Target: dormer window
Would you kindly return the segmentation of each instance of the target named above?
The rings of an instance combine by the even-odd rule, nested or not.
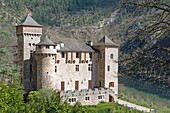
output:
[[[45,49],[49,49],[49,45],[44,46],[47,48]]]

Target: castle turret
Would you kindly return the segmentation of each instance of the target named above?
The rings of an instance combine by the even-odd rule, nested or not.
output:
[[[28,15],[28,16],[25,17],[21,23],[16,26],[16,33],[18,40],[18,54],[19,60],[18,64],[20,65],[21,69],[21,76],[22,82],[26,91],[29,91],[34,89],[34,85],[35,81],[33,76],[33,60],[32,62],[33,53],[35,50],[35,45],[40,42],[40,38],[42,34],[42,26],[39,24]]]
[[[94,67],[96,67],[93,71],[94,74],[93,79],[95,80],[93,84],[94,86],[92,87],[97,87],[110,88],[116,93],[114,94],[118,94],[118,48],[119,46],[111,41],[107,36],[104,36],[98,43],[94,45],[94,48],[98,50],[98,53],[95,55],[94,56],[95,59],[99,59],[94,61]]]
[[[37,89],[44,88],[49,88],[53,89],[55,84],[54,77],[55,79],[54,73],[55,75],[55,66],[56,52],[57,52],[56,48],[56,44],[55,44],[46,36],[41,42],[36,45],[36,51],[35,53],[37,72],[36,76],[37,74],[36,80],[37,78]]]

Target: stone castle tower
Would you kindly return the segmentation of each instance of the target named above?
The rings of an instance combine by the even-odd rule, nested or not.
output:
[[[37,80],[37,84],[36,82],[37,89],[46,88],[47,88],[47,87],[52,89],[55,83],[53,81],[55,77],[54,74],[55,76],[55,68],[56,54],[57,50],[56,52],[56,44],[55,44],[46,36],[41,42],[36,45],[36,50],[35,54],[36,64],[37,65],[36,70]]]
[[[94,47],[98,52],[98,53],[94,55],[93,77],[93,78],[95,81],[94,85],[98,87],[107,88],[112,88],[113,91],[115,91],[115,94],[118,94],[118,48],[119,46],[113,42],[106,36],[104,36],[98,43],[94,45]]]
[[[36,22],[28,15],[20,24],[16,26],[16,33],[18,40],[18,48],[19,60],[19,64],[21,67],[21,74],[22,82],[26,91],[33,90],[35,89],[35,79],[34,74],[35,76],[33,69],[34,64],[33,63],[33,54],[35,50],[35,45],[40,42],[40,38],[42,34],[42,26]]]

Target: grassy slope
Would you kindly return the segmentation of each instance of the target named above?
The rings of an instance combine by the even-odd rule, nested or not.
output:
[[[146,107],[150,107],[156,110],[157,113],[169,113],[170,111],[170,89],[165,88],[161,88],[155,84],[152,84],[145,81],[145,82],[135,78],[129,77],[124,77],[124,79],[120,79],[120,83],[119,87],[120,91],[120,98],[124,100],[130,101],[130,102],[138,104]]]
[[[82,107],[86,109],[88,113],[93,113],[91,112],[96,113],[139,113],[139,111],[130,109],[126,108],[128,107],[121,106],[116,103],[115,103],[109,102],[111,103],[102,103],[95,106],[96,105],[90,106],[84,106]]]

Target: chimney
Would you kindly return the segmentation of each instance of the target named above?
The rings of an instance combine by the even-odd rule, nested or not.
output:
[[[87,43],[89,46],[93,46],[93,42],[92,41],[88,41]]]
[[[63,47],[64,47],[64,42],[60,42],[60,46]]]

